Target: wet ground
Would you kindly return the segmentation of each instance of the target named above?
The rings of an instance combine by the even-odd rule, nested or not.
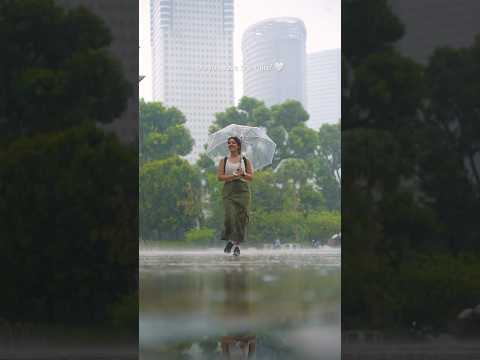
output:
[[[221,249],[198,251],[170,251],[149,249],[140,251],[140,317],[139,330],[141,359],[220,359],[228,346],[232,358],[240,358],[249,346],[251,352],[255,351],[255,359],[340,359],[340,250],[325,247],[320,249],[271,250],[243,249],[240,258],[224,254]],[[250,339],[248,343],[241,339]]]

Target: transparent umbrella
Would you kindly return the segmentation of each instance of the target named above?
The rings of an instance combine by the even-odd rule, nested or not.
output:
[[[247,126],[234,124],[231,124],[209,136],[206,153],[211,159],[217,163],[222,158],[228,155],[227,139],[232,136],[237,136],[242,142],[242,155],[247,157],[252,163],[254,169],[258,170],[272,163],[273,157],[276,149],[276,145],[267,134],[265,128]]]

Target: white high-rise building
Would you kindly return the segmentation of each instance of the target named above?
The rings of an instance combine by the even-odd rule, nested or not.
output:
[[[341,116],[341,49],[332,49],[317,52],[307,55],[307,71],[306,75],[307,93],[307,104],[306,109],[310,116],[307,125],[312,128],[317,130],[323,123],[337,123]]]
[[[297,100],[305,104],[305,53],[306,29],[302,20],[290,17],[268,19],[252,25],[243,34],[242,43],[244,87],[244,95],[262,100],[268,106],[280,103],[288,99]]]
[[[167,106],[175,106],[186,116],[187,121],[186,126],[190,131],[195,142],[192,152],[187,158],[190,162],[196,160],[208,138],[208,128],[215,119],[214,114],[223,111],[234,103],[233,82],[233,20],[233,0],[151,0],[150,5],[151,27],[152,69],[153,100],[162,102]]]

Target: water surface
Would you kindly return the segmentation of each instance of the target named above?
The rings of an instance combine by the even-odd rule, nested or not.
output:
[[[220,339],[225,336],[255,336],[256,350],[256,359],[340,359],[340,250],[325,247],[320,249],[271,250],[243,249],[240,257],[227,255],[220,249],[182,251],[150,249],[140,251],[140,353],[142,359],[221,359]]]

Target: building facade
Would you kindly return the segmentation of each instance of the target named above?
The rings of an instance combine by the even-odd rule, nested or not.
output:
[[[152,94],[154,101],[160,101],[166,105],[178,108],[187,118],[186,126],[190,131],[195,142],[192,153],[187,156],[188,161],[195,161],[203,150],[208,138],[208,128],[215,119],[214,114],[223,111],[234,103],[233,82],[233,34],[234,26],[233,17],[234,13],[233,0],[151,0],[150,4],[152,63]]]
[[[242,40],[244,95],[262,100],[269,106],[280,103],[288,99],[293,99],[305,104],[306,96],[305,76],[306,60],[305,50],[306,46],[306,30],[303,21],[296,18],[284,17],[268,19],[250,26],[243,35]]]
[[[111,124],[104,126],[103,127],[116,133],[122,141],[129,143],[135,143],[138,139],[138,84],[139,80],[138,75],[139,64],[138,59],[138,40],[139,36],[138,1],[134,0],[57,0],[58,4],[65,7],[74,7],[82,5],[98,16],[102,18],[111,31],[113,39],[110,50],[117,60],[121,62],[127,79],[133,87],[133,92],[128,101],[127,107],[123,114]]]
[[[307,125],[312,128],[317,130],[322,124],[338,122],[341,116],[341,49],[332,49],[317,52],[307,55],[306,88],[307,86],[307,104],[306,109],[310,116]]]

